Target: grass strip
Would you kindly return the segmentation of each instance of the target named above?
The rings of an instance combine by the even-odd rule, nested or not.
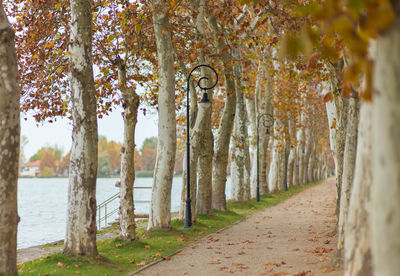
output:
[[[132,242],[124,241],[118,238],[110,239],[97,242],[99,254],[98,258],[81,256],[79,257],[65,255],[61,253],[52,254],[45,257],[24,263],[18,264],[19,275],[55,275],[59,276],[84,275],[108,276],[121,275],[128,275],[133,272],[152,262],[156,261],[162,258],[167,259],[171,255],[200,238],[215,232],[243,219],[247,216],[271,206],[277,205],[292,196],[322,182],[318,181],[306,185],[290,187],[287,192],[281,191],[271,194],[261,196],[260,203],[253,200],[245,202],[236,202],[228,201],[227,205],[228,211],[221,211],[213,210],[212,216],[202,215],[198,215],[193,225],[193,229],[183,229],[183,222],[176,220],[171,221],[171,229],[146,232],[143,227],[137,230],[137,235],[138,239]]]

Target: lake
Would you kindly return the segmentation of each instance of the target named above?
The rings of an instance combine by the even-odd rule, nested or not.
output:
[[[68,196],[68,178],[20,178],[18,181],[18,211],[21,219],[18,226],[18,249],[52,242],[64,239],[66,228],[67,200]],[[115,187],[115,182],[120,179],[115,178],[99,178],[97,181],[97,205],[119,192],[119,188]],[[179,210],[182,185],[182,177],[173,178],[171,205],[171,211],[175,212]],[[134,191],[134,199],[137,201],[149,201],[151,198],[151,189],[138,189]],[[135,186],[146,187],[152,187],[153,178],[136,178],[135,182]],[[148,202],[142,203],[135,203],[135,212],[148,214],[149,206]],[[109,212],[118,207],[119,201],[117,200],[107,206]],[[228,177],[226,193],[228,200],[230,197],[230,179]],[[114,219],[119,215],[116,213],[110,220]]]

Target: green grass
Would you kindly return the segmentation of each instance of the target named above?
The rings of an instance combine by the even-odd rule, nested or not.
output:
[[[122,241],[118,238],[98,242],[98,248],[100,255],[98,258],[66,256],[60,253],[53,254],[43,258],[21,264],[19,264],[19,275],[55,275],[59,276],[68,275],[94,275],[98,276],[127,275],[131,272],[139,269],[145,265],[161,258],[166,258],[180,249],[192,243],[198,238],[215,232],[223,228],[243,219],[248,215],[254,213],[267,207],[275,205],[300,192],[309,187],[316,185],[321,182],[316,182],[303,186],[291,187],[288,192],[279,192],[272,194],[261,196],[260,202],[251,201],[238,203],[228,201],[228,211],[223,212],[214,210],[212,216],[202,215],[198,215],[193,225],[193,229],[183,229],[183,222],[177,220],[171,221],[171,229],[147,232],[142,228],[138,228],[138,240],[131,242]]]

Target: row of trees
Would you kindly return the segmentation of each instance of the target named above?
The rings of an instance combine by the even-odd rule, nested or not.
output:
[[[148,230],[170,227],[171,188],[177,147],[186,134],[184,128],[185,82],[191,68],[200,63],[210,64],[221,74],[218,86],[207,92],[211,102],[197,102],[196,82],[190,82],[191,151],[190,162],[192,209],[197,214],[226,209],[225,188],[229,158],[231,162],[232,199],[238,201],[255,197],[257,159],[254,155],[257,129],[264,134],[266,129],[258,117],[265,112],[274,116],[274,123],[269,135],[260,135],[260,186],[262,194],[326,177],[334,167],[337,175],[338,201],[338,261],[344,254],[346,274],[351,275],[395,275],[399,269],[398,236],[389,234],[399,231],[399,164],[396,125],[398,114],[398,57],[393,53],[399,42],[398,5],[386,0],[356,1],[261,1],[190,0],[186,1],[143,0],[139,1],[16,1],[4,1],[7,13],[15,19],[17,55],[1,55],[14,52],[13,32],[3,11],[0,15],[0,28],[4,28],[0,48],[2,78],[8,85],[0,86],[1,137],[0,184],[9,196],[0,195],[1,223],[8,226],[0,233],[0,272],[15,274],[15,241],[17,225],[15,165],[10,156],[18,156],[19,123],[18,90],[22,96],[21,110],[34,110],[36,119],[52,121],[55,116],[69,116],[73,122],[73,143],[70,161],[67,232],[64,253],[83,255],[97,255],[95,218],[96,202],[95,194],[98,163],[97,117],[105,116],[118,103],[124,108],[124,140],[121,150],[120,238],[131,240],[136,239],[133,196],[135,143],[134,135],[140,103],[144,112],[152,106],[158,110],[158,140]],[[213,75],[204,68],[193,79],[202,79],[202,86],[212,83]],[[375,90],[373,105],[363,101],[359,115],[359,95],[369,100]],[[17,59],[20,73],[20,90],[17,89],[16,70]],[[374,45],[371,58],[367,57],[369,43]],[[185,184],[188,169],[184,166],[183,178]],[[100,72],[93,75],[93,64]],[[182,190],[182,207],[186,197]]]
[[[36,153],[29,158],[29,162],[40,161],[39,170],[39,175],[43,177],[61,176],[68,175],[71,150],[63,157],[63,150],[56,145],[55,147],[48,146],[40,148],[37,153]],[[99,137],[98,148],[98,164],[97,177],[107,177],[118,176],[120,172],[121,160],[121,152],[122,144],[114,141],[108,141],[106,137]],[[151,138],[146,138],[140,150],[135,149],[135,164],[136,172],[147,172],[143,175],[150,175],[154,169],[156,155],[157,137],[149,137]],[[182,173],[183,168],[182,167],[183,157],[178,149],[176,161],[174,170],[175,174]],[[20,162],[20,168],[25,166],[25,162]],[[22,146],[21,148],[22,159],[24,159],[22,152],[23,152]],[[27,138],[23,139],[28,143],[27,142]]]

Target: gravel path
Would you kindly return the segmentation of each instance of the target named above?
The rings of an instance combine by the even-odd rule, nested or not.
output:
[[[294,196],[279,205],[265,209],[226,229],[201,239],[191,246],[184,249],[167,260],[149,266],[131,275],[176,275],[268,275],[272,276],[285,275],[309,276],[314,275],[343,275],[343,271],[331,269],[330,264],[336,241],[336,237],[333,233],[336,224],[335,207],[336,188],[334,176],[320,184]]]

